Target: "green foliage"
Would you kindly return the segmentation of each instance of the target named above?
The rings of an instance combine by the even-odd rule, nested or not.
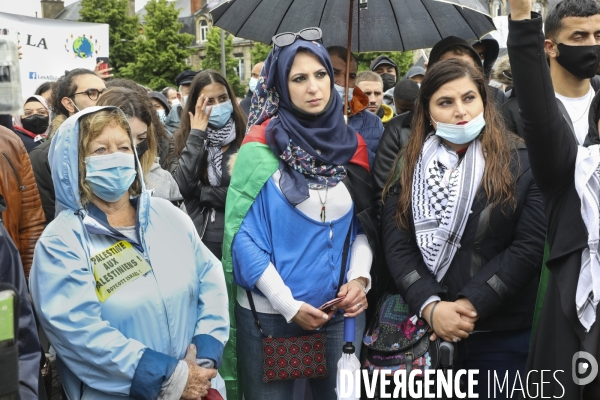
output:
[[[383,55],[388,57],[392,59],[398,66],[399,77],[402,77],[410,68],[413,64],[413,51],[408,51],[406,52],[368,52],[355,54],[358,62],[358,70],[359,72],[367,70],[370,70],[370,64],[373,60],[379,56]]]
[[[220,35],[221,29],[213,26],[208,30],[205,51],[205,57],[202,61],[202,70],[213,69],[221,74],[221,48]],[[239,61],[232,55],[233,47],[233,36],[227,33],[225,35],[225,49],[226,79],[233,89],[236,96],[240,97],[244,97],[247,91],[246,85],[242,84],[236,70]]]
[[[110,65],[113,69],[113,73],[116,77],[121,76],[121,69],[136,58],[133,50],[133,42],[139,35],[139,22],[137,16],[128,16],[128,0],[81,0],[80,21],[88,22],[109,24],[109,37]]]
[[[186,59],[193,54],[194,50],[188,48],[194,40],[194,36],[189,34],[179,32],[183,25],[177,21],[179,13],[175,6],[175,2],[169,2],[165,0],[150,0],[145,6],[147,13],[145,19],[144,34],[137,38],[131,52],[136,56],[134,61],[130,62],[122,71],[122,75],[155,90],[159,90],[167,86],[173,86],[177,75],[190,67],[186,63]]]
[[[254,42],[253,47],[251,51],[251,60],[252,66],[260,62],[264,62],[272,49],[272,46],[265,45],[259,42]]]

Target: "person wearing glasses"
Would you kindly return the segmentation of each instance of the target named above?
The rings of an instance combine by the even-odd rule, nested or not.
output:
[[[297,33],[282,33],[273,38],[274,48],[267,58],[258,82],[249,117],[249,130],[236,161],[226,206],[223,264],[226,272],[233,270],[233,281],[238,285],[235,315],[237,330],[237,347],[245,400],[292,399],[294,380],[285,380],[263,383],[263,367],[256,364],[263,357],[261,332],[255,323],[250,298],[264,333],[277,338],[311,334],[320,329],[326,336],[326,366],[329,376],[324,379],[309,378],[314,399],[335,399],[337,363],[342,355],[344,316],[356,317],[356,352],[360,354],[360,343],[365,324],[366,294],[371,286],[370,268],[377,243],[371,215],[371,193],[367,147],[361,136],[344,122],[341,99],[334,90],[334,70],[318,28],[309,28]],[[329,311],[318,310],[325,303],[338,297],[342,300]]]
[[[88,107],[95,105],[101,94],[106,88],[104,81],[90,70],[80,68],[69,71],[56,82],[52,95],[52,104],[55,115],[51,125],[46,142],[38,146],[30,152],[31,162],[41,199],[47,224],[53,220],[55,215],[55,193],[52,181],[48,159],[48,155],[51,145],[51,140],[54,133],[63,122],[70,116]]]
[[[37,95],[27,98],[23,107],[24,112],[23,115],[18,115],[14,117],[13,131],[21,138],[29,154],[39,144],[45,142],[50,129],[50,110],[44,97]]]

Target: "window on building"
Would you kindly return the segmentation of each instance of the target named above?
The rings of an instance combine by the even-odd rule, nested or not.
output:
[[[237,73],[240,78],[241,82],[245,82],[246,78],[245,73],[244,53],[234,53],[234,57],[238,60]]]
[[[201,20],[199,24],[199,32],[200,42],[202,43],[207,41],[208,24],[206,20]]]
[[[499,0],[494,0],[492,6],[492,16],[501,16],[502,14],[502,2]]]
[[[541,2],[539,1],[535,1],[533,4],[532,11],[542,14],[543,10],[543,6]]]

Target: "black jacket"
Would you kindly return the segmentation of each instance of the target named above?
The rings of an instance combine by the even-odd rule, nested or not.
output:
[[[23,143],[28,153],[29,153],[36,147],[42,143],[44,142],[40,141],[35,141],[35,139],[30,136],[19,127],[14,125],[13,129],[13,133],[17,134]]]
[[[519,105],[516,96],[517,94],[513,87],[507,101],[502,105],[500,110],[508,129],[519,136],[524,138],[524,131],[523,122],[520,115]],[[574,138],[574,129],[572,122],[568,113],[562,102],[558,99],[555,98],[559,110],[561,114],[566,121],[570,128]],[[591,79],[591,85],[596,92],[600,91],[600,76],[597,75]]]
[[[543,49],[545,36],[542,31],[542,18],[533,12],[531,20],[517,21],[509,20],[508,50],[510,56],[514,87],[518,91],[517,98],[523,122],[523,131],[531,162],[531,168],[543,197],[548,224],[547,236],[550,247],[550,253],[547,264],[550,273],[543,306],[528,360],[528,369],[562,370],[566,372],[557,375],[560,383],[553,379],[545,380],[544,392],[569,400],[581,398],[583,387],[575,384],[571,376],[573,357],[576,352],[585,350],[597,359],[600,334],[600,323],[599,318],[587,334],[577,317],[575,302],[576,289],[580,271],[582,250],[587,247],[587,230],[580,212],[581,202],[576,190],[574,181],[575,163],[578,149],[568,122],[559,110]],[[585,386],[591,398],[600,398],[600,383],[597,377],[592,384]],[[536,386],[540,384],[541,374],[532,374],[529,384],[533,394]]]
[[[207,167],[207,158],[208,154],[205,144],[207,133],[196,129],[192,129],[179,159],[171,166],[171,170],[182,194],[187,212],[194,223],[201,239],[204,235],[209,219],[209,210],[213,209],[220,214],[219,218],[224,216],[225,203],[231,176],[229,166],[231,158],[239,149],[237,142],[232,142],[228,150],[223,154],[222,165],[222,186],[213,186],[207,183],[203,172]]]
[[[386,199],[382,216],[382,241],[388,267],[398,290],[414,313],[418,313],[426,300],[434,294],[451,302],[464,296],[474,305],[480,319],[475,326],[475,330],[491,330],[498,331],[531,328],[537,291],[539,273],[543,258],[545,226],[541,196],[533,179],[526,150],[521,144],[513,153],[511,168],[515,183],[517,204],[514,211],[488,206],[485,191],[481,186],[474,202],[457,252],[442,282],[438,283],[425,264],[415,239],[414,227],[412,223],[409,231],[399,228],[395,221],[396,207],[401,189],[399,183],[395,185],[390,197]]]
[[[374,161],[372,172],[373,196],[373,204],[377,217],[380,217],[382,205],[382,193],[390,174],[391,169],[399,152],[406,147],[411,133],[410,126],[412,120],[413,112],[411,111],[399,115],[391,119],[385,126]]]
[[[248,91],[244,99],[240,102],[240,106],[246,115],[248,117],[249,113],[251,106],[251,100],[253,95],[253,91]]]
[[[0,195],[0,283],[6,283],[17,289],[19,307],[18,322],[18,373],[13,374],[19,379],[19,392],[21,400],[38,400],[38,381],[40,362],[40,346],[35,321],[19,253],[4,226],[2,219],[2,212],[6,210],[4,199]],[[0,379],[0,387],[6,387],[6,381],[2,384],[3,379],[9,379],[11,374],[6,369]]]
[[[55,216],[55,194],[48,157],[51,144],[51,140],[48,140],[33,149],[29,154],[30,159],[41,200],[47,224],[53,220]]]

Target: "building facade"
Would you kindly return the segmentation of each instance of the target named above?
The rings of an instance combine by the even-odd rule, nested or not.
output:
[[[179,22],[183,24],[181,32],[192,34],[195,38],[191,46],[196,52],[187,60],[191,69],[201,69],[201,62],[204,57],[208,30],[213,26],[210,11],[218,5],[221,0],[174,0],[175,6],[179,11]],[[66,7],[63,0],[41,0],[42,18],[76,21],[80,19],[81,0],[75,2]],[[237,73],[243,83],[247,83],[250,78],[252,65],[250,52],[253,46],[253,41],[235,37],[233,41],[233,56],[238,60]],[[142,24],[146,13],[145,7],[135,14],[135,0],[129,0],[129,15],[137,14]]]
[[[480,0],[483,5],[488,9],[491,16],[494,17],[508,15],[510,12],[509,0]],[[533,11],[540,13],[545,20],[547,13],[561,0],[531,0],[532,6]]]
[[[195,35],[195,40],[191,47],[195,49],[196,53],[192,55],[190,62],[194,68],[200,67],[205,54],[208,31],[213,25],[213,23],[210,11],[216,7],[220,2],[219,0],[187,0],[190,5],[190,12],[189,17],[193,26],[193,31],[188,33]],[[246,39],[233,37],[233,56],[238,60],[237,71],[238,75],[242,83],[246,83],[250,78],[252,66],[251,63],[251,52],[253,45],[253,41]]]

